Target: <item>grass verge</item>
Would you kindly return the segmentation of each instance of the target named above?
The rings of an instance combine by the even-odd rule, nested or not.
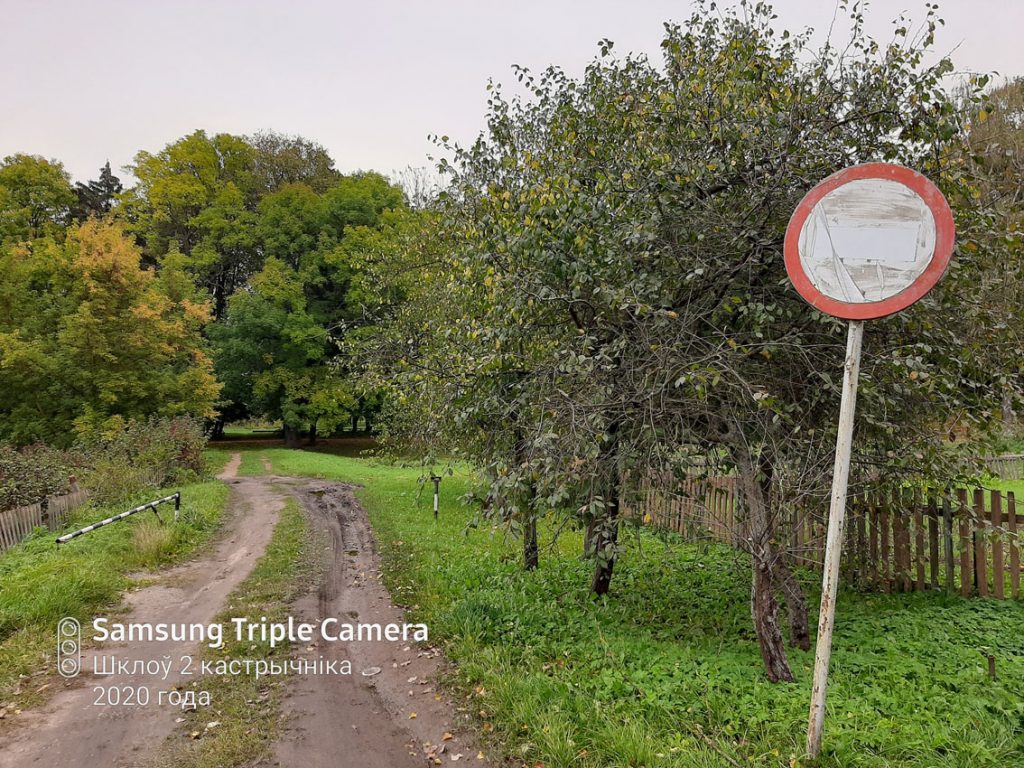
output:
[[[241,676],[205,677],[193,685],[211,693],[211,708],[187,714],[180,731],[168,741],[155,765],[178,768],[229,768],[251,764],[269,757],[280,723],[280,697],[284,680]],[[228,627],[232,617],[247,617],[255,622],[265,616],[270,622],[286,620],[288,606],[308,585],[320,562],[316,553],[324,551],[322,543],[313,533],[296,501],[289,499],[282,510],[269,545],[253,571],[231,596],[225,609],[215,620]],[[205,658],[213,662],[222,659],[287,659],[290,650],[286,644],[271,648],[268,643],[226,643],[223,648],[205,651]]]
[[[38,704],[45,696],[53,670],[53,651],[56,623],[63,617],[72,616],[85,623],[97,613],[118,605],[122,591],[130,585],[128,574],[180,561],[210,539],[220,523],[228,492],[224,484],[212,481],[181,486],[182,504],[178,522],[159,526],[151,513],[146,511],[57,547],[53,534],[40,528],[24,542],[0,556],[0,706],[12,712]],[[65,530],[72,530],[134,506],[133,501],[114,508],[87,504],[72,513]],[[172,493],[176,488],[147,493],[138,503]],[[160,510],[165,522],[173,516],[173,505]]]

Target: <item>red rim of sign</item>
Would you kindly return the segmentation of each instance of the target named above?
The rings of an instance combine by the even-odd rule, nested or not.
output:
[[[939,189],[926,177],[906,167],[885,163],[868,163],[851,167],[830,176],[814,187],[801,201],[790,220],[785,235],[784,250],[786,271],[798,293],[815,308],[830,315],[851,320],[876,319],[896,313],[912,305],[936,285],[947,269],[952,253],[955,236],[955,227],[950,207]],[[923,273],[912,283],[894,296],[875,302],[849,303],[826,296],[814,286],[806,274],[800,261],[798,242],[803,225],[817,203],[826,195],[841,186],[850,182],[870,178],[879,178],[898,182],[915,192],[932,212],[936,227],[935,247],[931,260]]]

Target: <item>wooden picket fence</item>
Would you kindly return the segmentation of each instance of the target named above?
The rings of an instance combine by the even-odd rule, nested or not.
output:
[[[1024,479],[1024,454],[1005,454],[1000,456],[988,457],[983,459],[988,469],[992,474],[1008,480],[1017,480]]]
[[[1020,596],[1022,534],[1024,530],[1024,507],[1019,518],[1014,493],[980,489],[943,491],[906,489],[887,496],[869,493],[854,494],[849,498],[842,564],[843,580],[860,587],[885,592],[920,591],[938,589],[1001,599]],[[669,483],[666,478],[648,477],[638,485],[635,504],[628,506],[625,513],[693,540],[712,540],[738,547],[747,536],[736,476],[707,478],[689,478]],[[827,519],[827,503],[819,508],[797,507],[778,527],[776,537],[793,566],[822,569]]]
[[[0,552],[6,551],[27,538],[36,527],[45,527],[52,532],[64,527],[69,512],[84,503],[88,498],[88,493],[73,483],[71,490],[68,494],[48,497],[36,503],[0,512]]]

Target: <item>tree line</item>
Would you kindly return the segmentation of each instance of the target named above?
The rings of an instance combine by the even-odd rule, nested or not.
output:
[[[125,191],[107,162],[96,180],[73,185],[59,162],[22,154],[6,157],[0,167],[0,384],[9,395],[0,410],[0,438],[22,444],[38,440],[60,445],[82,435],[118,429],[125,421],[155,415],[189,414],[209,420],[216,432],[226,420],[255,416],[282,421],[290,445],[301,432],[331,431],[354,418],[370,419],[379,407],[379,393],[365,389],[337,365],[340,338],[360,327],[364,318],[345,234],[379,227],[387,216],[411,215],[403,191],[383,176],[372,172],[342,175],[324,148],[306,139],[267,133],[244,137],[195,131],[155,153],[140,151],[128,169],[138,182]]]

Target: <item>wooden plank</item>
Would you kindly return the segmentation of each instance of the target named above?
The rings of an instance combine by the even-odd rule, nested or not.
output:
[[[867,560],[866,547],[866,518],[867,510],[866,499],[861,495],[856,498],[856,520],[857,542],[855,563],[856,571],[856,579],[862,586],[866,584],[867,580],[866,575],[866,564]]]
[[[887,593],[892,589],[892,581],[889,575],[893,572],[890,566],[889,523],[888,499],[880,496],[880,505],[879,514],[880,526],[879,530],[880,538],[880,574],[883,591]]]
[[[943,493],[942,505],[943,511],[943,544],[945,564],[946,590],[952,592],[954,588],[955,580],[954,552],[953,543],[953,519],[952,506],[948,490]]]
[[[1020,548],[1017,536],[1017,520],[1015,504],[1015,495],[1012,491],[1007,493],[1007,527],[1009,546],[1009,555],[1011,590],[1011,596],[1016,599],[1020,596],[1021,569],[1020,564]]]
[[[4,551],[12,546],[13,546],[13,538],[9,530],[8,524],[9,512],[0,512],[0,551]]]
[[[928,489],[928,504],[929,566],[930,588],[935,589],[940,589],[939,574],[939,524],[938,507],[935,489]]]
[[[925,576],[925,542],[923,512],[921,493],[920,488],[915,488],[912,497],[915,532],[915,550],[914,554],[916,565],[916,591],[924,591],[926,587]]]
[[[1000,491],[994,489],[991,493],[991,518],[992,528],[991,537],[993,580],[993,589],[994,597],[998,599],[1004,599],[1004,566],[1002,536],[1002,496]]]
[[[798,554],[799,545],[798,540],[799,534],[798,530],[799,510],[794,506],[790,513],[789,528],[790,547],[789,548],[789,557],[791,564],[795,566],[799,565]]]
[[[984,533],[984,521],[985,517],[984,502],[984,489],[975,489],[974,494],[973,534],[974,552],[975,580],[978,596],[987,597],[989,593],[988,584],[988,563],[986,541],[986,537]]]
[[[907,574],[909,558],[906,554],[904,546],[904,534],[905,522],[902,493],[898,490],[893,493],[893,505],[892,512],[895,577],[895,587],[897,592],[907,591],[909,579]]]
[[[868,504],[869,526],[869,553],[868,572],[869,582],[877,588],[879,581],[879,577],[878,560],[879,556],[878,543],[878,513],[877,506],[872,498],[868,497]]]
[[[970,523],[966,489],[959,489],[957,493],[958,497],[958,509],[960,548],[960,570],[961,592],[962,596],[967,597],[973,594],[973,583],[971,558],[973,553],[971,538],[971,527]]]

